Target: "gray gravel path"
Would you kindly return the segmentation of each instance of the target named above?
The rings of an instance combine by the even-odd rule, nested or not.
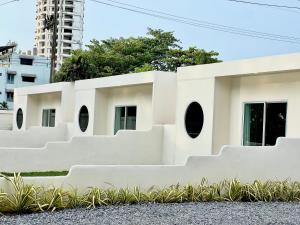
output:
[[[59,211],[52,213],[40,213],[25,215],[0,216],[0,224],[17,225],[51,224],[55,225],[98,224],[111,224],[115,225],[120,224],[140,225],[149,224],[156,224],[154,225],[165,224],[175,225],[184,224],[228,224],[232,225],[237,224],[239,225],[244,224],[300,224],[300,203],[228,203],[224,202],[220,203],[195,203],[173,204],[152,204],[99,207],[93,210],[81,209],[75,209]]]

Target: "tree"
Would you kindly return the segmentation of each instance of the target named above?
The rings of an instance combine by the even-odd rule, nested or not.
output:
[[[184,66],[221,62],[216,58],[219,54],[214,51],[207,51],[193,47],[184,50],[180,45],[180,41],[174,37],[173,32],[166,32],[160,29],[156,30],[149,28],[146,37],[112,38],[100,41],[93,40],[87,46],[87,50],[79,50],[73,51],[71,57],[65,60],[59,72],[56,74],[55,81],[72,81],[76,80],[107,76],[154,70],[165,71],[176,71],[177,67]]]
[[[8,105],[7,102],[4,101],[0,103],[0,110],[7,110],[8,109]]]

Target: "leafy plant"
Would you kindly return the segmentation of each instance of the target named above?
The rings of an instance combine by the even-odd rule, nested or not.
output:
[[[7,110],[8,109],[8,105],[7,102],[4,101],[0,103],[0,110]]]

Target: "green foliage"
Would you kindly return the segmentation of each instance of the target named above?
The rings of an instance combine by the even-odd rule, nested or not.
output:
[[[45,171],[43,172],[20,172],[20,175],[23,177],[30,177],[34,176],[32,177],[39,176],[66,176],[68,173],[68,171]],[[16,174],[14,173],[13,173],[4,172],[0,173],[8,177],[12,177]]]
[[[230,180],[215,184],[209,184],[205,178],[197,185],[185,185],[187,186],[174,185],[167,188],[159,189],[153,187],[148,190],[143,191],[138,188],[128,189],[130,188],[116,189],[117,188],[103,189],[94,187],[89,189],[86,193],[79,194],[75,189],[67,191],[60,188],[52,187],[53,188],[36,187],[32,185],[25,184],[20,174],[15,174],[13,178],[2,175],[8,182],[11,191],[8,193],[0,192],[0,213],[25,213],[34,212],[51,211],[68,208],[81,207],[94,208],[98,206],[103,206],[119,204],[163,203],[203,202],[214,201],[250,201],[248,202],[261,201],[269,202],[274,201],[300,201],[300,182],[282,181],[268,181],[264,182],[260,181],[255,181],[250,184],[243,184],[236,179]]]
[[[4,101],[0,103],[0,110],[7,110],[8,109],[8,105],[7,102]]]
[[[147,36],[143,37],[116,38],[112,38],[100,41],[94,40],[87,46],[87,50],[79,50],[73,51],[71,57],[65,60],[60,70],[55,77],[55,81],[75,81],[75,80],[124,74],[135,72],[143,72],[152,70],[167,71],[176,71],[177,67],[183,66],[203,64],[219,62],[217,58],[218,53],[214,51],[205,52],[205,50],[192,47],[185,50],[179,45],[180,41],[174,37],[173,32],[166,32],[160,29],[156,30],[148,28]]]

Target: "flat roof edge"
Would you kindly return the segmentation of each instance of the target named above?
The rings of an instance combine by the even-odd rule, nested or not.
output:
[[[54,83],[38,85],[29,86],[25,87],[15,88],[14,91],[19,95],[25,95],[38,94],[56,92],[61,92],[65,89],[64,88],[72,86],[73,83],[71,82],[60,82],[58,83]]]
[[[183,67],[178,68],[178,75],[179,79],[188,79],[206,77],[206,78],[213,77],[230,76],[241,75],[261,74],[273,72],[279,72],[296,71],[300,70],[300,53],[292,53],[294,54],[279,55],[275,56],[271,56],[256,58],[231,61],[209,64],[200,65]]]
[[[137,85],[153,83],[155,82],[157,76],[163,76],[169,74],[175,74],[174,72],[154,71],[147,71],[149,72],[133,73],[120,75],[116,75],[104,77],[89,79],[76,81],[75,84],[75,90],[82,89],[104,88],[126,86]]]

